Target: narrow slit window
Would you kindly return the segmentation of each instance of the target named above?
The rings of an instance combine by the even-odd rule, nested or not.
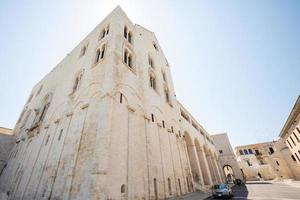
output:
[[[120,102],[122,105],[123,96],[122,92],[120,95]]]
[[[294,131],[293,134],[296,139],[298,143],[299,142],[300,142],[299,138],[298,137],[295,133]]]
[[[169,93],[168,89],[165,89],[165,94],[166,102],[169,103],[170,103],[170,100]]]
[[[170,197],[172,194],[171,181],[170,177],[169,179],[168,177],[168,185],[169,193]]]
[[[131,43],[132,43],[132,36],[130,32],[128,34],[128,42]]]
[[[166,76],[165,72],[162,72],[163,79],[166,83],[167,82],[166,77]]]
[[[296,144],[291,135],[290,138],[294,145],[296,146]]]
[[[102,32],[102,38],[104,38],[106,34],[106,30],[104,29]]]
[[[63,129],[61,129],[59,135],[58,140],[59,142],[62,136],[63,130]]]
[[[127,39],[127,27],[124,27],[124,38]]]
[[[127,60],[128,54],[126,50],[125,49],[124,56],[124,63],[128,64],[127,63]]]
[[[150,87],[154,89],[155,91],[156,89],[156,81],[154,76],[150,76]]]
[[[290,142],[288,141],[290,140],[286,140],[288,143],[291,149],[293,148]]]
[[[45,143],[45,147],[47,145],[50,137],[50,135],[48,135]]]
[[[153,42],[153,46],[158,52],[158,48],[155,42]]]
[[[85,46],[83,46],[81,50],[80,57],[84,56],[86,52],[87,47]]]
[[[96,55],[95,63],[98,63],[100,60],[100,56],[101,52],[99,48],[98,50],[97,48]]]
[[[151,114],[151,119],[153,123],[154,121],[154,116],[155,115]]]
[[[296,152],[295,155],[296,156],[298,161],[300,162],[300,159],[298,155],[297,154]]]
[[[154,188],[154,190],[155,200],[158,200],[158,195],[157,186],[157,182],[155,177],[153,180]]]
[[[128,65],[131,69],[132,67],[132,62],[131,55],[129,55],[128,58]]]
[[[103,59],[104,58],[105,50],[105,44],[102,48],[101,52],[101,56],[100,59]]]

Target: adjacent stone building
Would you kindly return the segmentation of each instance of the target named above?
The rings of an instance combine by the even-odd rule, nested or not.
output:
[[[15,137],[14,137],[12,129],[1,127],[0,128],[0,177],[4,169],[7,165],[7,161],[9,156],[9,154],[15,143]]]
[[[238,162],[247,181],[248,180],[263,180],[284,179],[292,179],[293,177],[289,164],[286,160],[286,156],[284,151],[285,145],[280,141],[275,141],[253,144],[235,147]]]
[[[176,99],[169,65],[157,40],[154,33],[139,25],[132,23],[119,6],[110,14],[44,78],[34,86],[15,127],[16,142],[6,168],[0,178],[0,191],[9,195],[8,199],[32,200],[37,199],[129,199],[163,199],[198,190],[205,190],[213,184],[224,181],[218,158],[219,154],[211,137],[197,121]]]
[[[243,177],[239,166],[236,157],[229,140],[227,133],[220,133],[222,134],[218,134],[212,135],[212,136],[215,146],[219,152],[219,162],[223,171],[227,181],[230,182],[234,181],[235,179],[239,179],[243,180]]]
[[[290,113],[289,116],[282,129],[279,136],[287,148],[283,149],[285,150],[286,157],[285,157],[291,169],[294,179],[299,180],[300,180],[300,96],[298,96],[298,97],[295,104]]]

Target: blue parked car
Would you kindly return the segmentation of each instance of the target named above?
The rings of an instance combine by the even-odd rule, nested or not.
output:
[[[212,190],[212,194],[214,198],[226,198],[231,199],[233,197],[233,193],[232,190],[227,184],[223,183],[223,184],[214,185]]]

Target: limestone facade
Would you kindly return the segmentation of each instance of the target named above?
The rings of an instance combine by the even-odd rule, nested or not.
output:
[[[14,156],[9,159],[8,165],[0,177],[0,191],[8,194],[8,199],[21,199],[25,200],[42,199],[129,199],[163,199],[180,195],[197,190],[204,190],[213,184],[224,181],[218,158],[219,154],[209,134],[176,99],[169,65],[157,40],[154,33],[137,24],[132,23],[119,6],[110,14],[44,78],[34,86],[15,127],[16,143],[12,151]]]
[[[283,141],[288,148],[289,149],[289,153],[285,153],[287,154],[287,159],[291,168],[295,180],[300,180],[300,97],[299,95],[297,100],[295,104],[290,113],[289,116],[282,129],[279,136]]]
[[[285,149],[286,147],[280,139],[279,141],[274,141],[241,146],[235,147],[237,158],[238,156],[238,162],[241,168],[246,180],[257,180],[264,179],[262,180],[284,179],[289,179],[293,178],[293,176],[289,165],[286,159]]]
[[[227,133],[222,133],[220,134],[216,134],[212,135],[213,140],[216,148],[219,152],[219,159],[220,167],[223,171],[226,178],[228,182],[231,182],[236,179],[240,179],[243,180],[243,177],[234,152],[230,143]]]

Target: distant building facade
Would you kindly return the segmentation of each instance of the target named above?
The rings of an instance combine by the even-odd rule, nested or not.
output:
[[[40,199],[129,199],[165,199],[198,190],[207,190],[211,185],[225,181],[218,157],[219,155],[211,136],[176,99],[169,65],[153,32],[131,22],[121,8],[118,7],[110,14],[74,49],[48,74],[34,87],[15,127],[16,142],[6,168],[0,178],[0,191],[9,195],[7,199],[21,199],[25,200]]]
[[[285,150],[290,150],[284,154],[288,155],[287,156],[286,158],[288,162],[294,177],[294,179],[299,180],[300,180],[300,96],[298,96],[298,97],[295,104],[290,113],[289,116],[282,129],[279,136],[283,141],[287,147]]]
[[[220,133],[222,134],[218,134],[212,135],[212,136],[215,146],[219,152],[219,162],[221,166],[219,166],[223,169],[223,173],[225,176],[227,181],[230,182],[234,181],[235,179],[239,179],[243,180],[243,177],[239,166],[236,157],[229,140],[227,133]]]
[[[291,171],[285,159],[285,155],[283,151],[284,149],[284,144],[281,143],[281,141],[274,141],[270,142],[260,143],[235,147],[237,158],[238,156],[238,162],[247,181],[248,180],[263,180],[284,179],[289,179],[293,178]]]
[[[9,156],[9,154],[15,143],[15,138],[13,134],[13,130],[8,128],[0,127],[0,177],[4,169],[7,165],[7,161]]]

